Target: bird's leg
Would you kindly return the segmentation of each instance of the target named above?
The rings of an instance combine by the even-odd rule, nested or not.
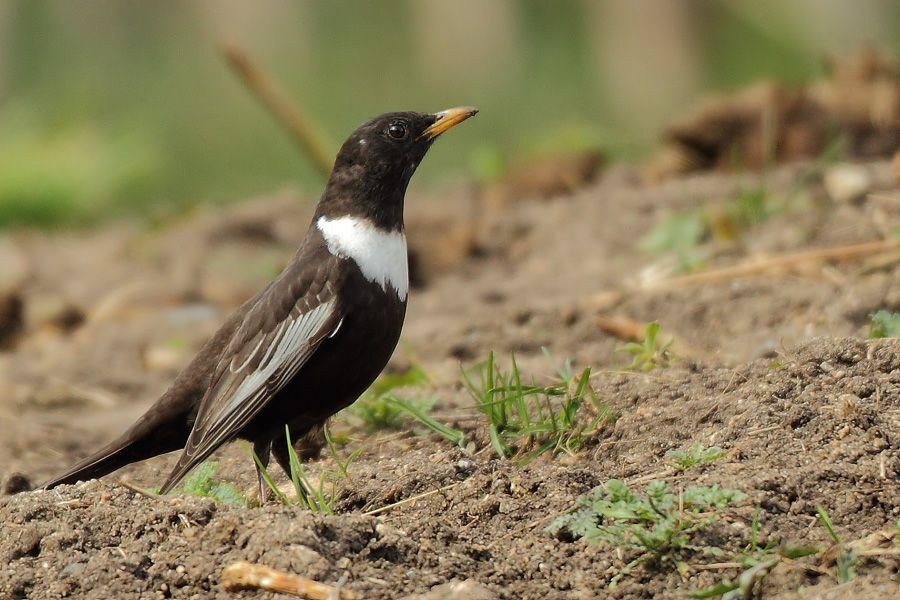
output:
[[[288,451],[288,440],[283,434],[272,441],[272,451],[278,464],[289,478],[292,479],[290,459]],[[312,492],[308,487],[304,478],[300,478],[298,473],[298,478],[300,482],[300,489],[298,490],[302,497],[303,502],[309,507],[310,502],[309,498]]]
[[[272,440],[263,442],[258,441],[254,443],[253,451],[259,459],[263,469],[261,469],[259,464],[256,465],[256,469],[258,478],[259,492],[259,501],[261,506],[267,502],[267,493],[268,487],[262,470],[268,466],[270,458],[272,446]]]

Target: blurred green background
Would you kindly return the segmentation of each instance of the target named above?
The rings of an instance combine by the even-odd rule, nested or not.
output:
[[[4,0],[0,5],[0,227],[71,225],[124,214],[167,214],[200,202],[227,202],[293,185],[316,196],[323,182],[287,136],[230,72],[219,51],[222,40],[232,40],[253,56],[320,125],[335,146],[367,117],[389,110],[436,110],[465,103],[483,110],[476,123],[453,132],[453,143],[438,143],[413,184],[424,188],[455,174],[484,174],[508,158],[597,145],[616,157],[635,158],[647,153],[665,123],[709,90],[728,89],[765,77],[800,83],[821,76],[824,55],[851,52],[867,45],[900,54],[900,3],[893,0],[609,0],[538,0],[222,1],[148,2],[144,0]]]

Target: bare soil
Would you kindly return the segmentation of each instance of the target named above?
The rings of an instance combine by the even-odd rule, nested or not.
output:
[[[808,165],[780,168],[763,176],[697,175],[646,188],[627,167],[613,166],[587,188],[550,199],[517,198],[487,215],[479,212],[479,192],[463,184],[435,198],[410,198],[407,225],[418,272],[404,334],[390,368],[398,371],[415,362],[429,374],[433,385],[412,391],[437,398],[434,414],[483,441],[483,430],[458,379],[459,365],[476,363],[493,350],[504,361],[513,350],[523,372],[540,380],[555,372],[544,351],[594,369],[593,385],[618,417],[573,456],[543,457],[525,466],[499,459],[486,447],[459,449],[434,435],[352,429],[341,454],[360,451],[338,487],[337,515],[325,516],[275,504],[246,509],[186,495],[147,496],[117,483],[156,487],[175,458],[173,454],[127,468],[101,481],[9,494],[38,483],[115,436],[150,404],[231,309],[275,275],[306,228],[312,204],[289,193],[228,207],[199,210],[151,227],[117,223],[95,231],[10,234],[0,240],[0,288],[8,299],[0,329],[0,472],[7,494],[0,497],[0,598],[272,598],[265,592],[225,592],[219,584],[223,567],[245,559],[346,587],[369,599],[418,595],[447,582],[473,580],[483,598],[675,598],[741,571],[696,555],[682,572],[647,563],[610,590],[607,585],[633,555],[611,546],[596,546],[545,532],[546,525],[594,487],[616,477],[640,491],[654,478],[678,488],[712,484],[740,490],[748,496],[704,532],[704,542],[737,553],[749,544],[754,511],[760,506],[761,541],[830,546],[815,511],[822,505],[846,542],[882,532],[882,545],[861,556],[855,580],[837,582],[833,552],[777,567],[760,585],[763,598],[888,598],[900,589],[896,526],[900,511],[900,341],[866,339],[869,315],[879,309],[900,310],[897,253],[663,290],[634,288],[612,301],[605,292],[629,287],[665,267],[666,260],[639,251],[638,241],[659,223],[681,211],[715,207],[757,187],[784,205],[781,211],[729,241],[709,241],[709,269],[738,263],[751,257],[882,239],[900,230],[900,207],[887,163],[869,163],[874,193],[850,203],[829,200],[820,173]],[[597,327],[597,313],[662,324],[663,337],[675,336],[678,361],[645,373],[622,372],[621,340]],[[235,443],[219,453],[220,477],[252,491],[256,477],[246,449]],[[675,472],[665,452],[696,443],[723,447],[726,457],[706,465]],[[312,476],[336,466],[327,456],[308,465]]]

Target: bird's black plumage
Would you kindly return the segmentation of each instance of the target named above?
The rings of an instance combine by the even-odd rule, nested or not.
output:
[[[398,341],[406,310],[406,248],[403,233],[403,204],[407,184],[437,135],[478,112],[470,108],[458,108],[432,114],[409,112],[384,114],[363,124],[343,143],[311,224],[294,257],[275,280],[231,315],[155,404],[119,438],[47,483],[46,487],[102,476],[128,464],[183,447],[182,455],[161,488],[162,494],[170,490],[195,466],[231,439],[249,439],[265,465],[273,451],[283,469],[289,470],[284,432],[287,424],[295,441],[315,430],[331,415],[353,402],[381,372]]]

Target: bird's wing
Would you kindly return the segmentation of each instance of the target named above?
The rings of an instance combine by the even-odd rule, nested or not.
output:
[[[192,431],[182,454],[162,490],[167,491],[195,465],[237,434],[299,371],[323,341],[336,332],[343,318],[334,283],[323,276],[327,269],[321,268],[307,277],[293,279],[287,271],[258,297],[220,360],[210,388],[202,402]]]

